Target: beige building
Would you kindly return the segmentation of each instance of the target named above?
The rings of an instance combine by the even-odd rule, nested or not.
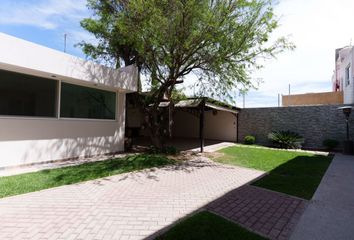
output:
[[[346,46],[346,47],[335,49],[335,69],[333,73],[332,80],[332,92],[312,93],[301,94],[287,95],[282,96],[282,106],[294,106],[309,105],[342,104],[354,104],[354,71],[353,67],[354,59],[354,46]]]
[[[337,92],[332,92],[310,93],[303,94],[283,95],[282,98],[282,106],[286,107],[289,106],[293,106],[314,105],[330,105],[343,104],[343,92],[339,91]]]

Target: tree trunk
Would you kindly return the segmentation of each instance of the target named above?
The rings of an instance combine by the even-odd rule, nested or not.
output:
[[[154,146],[155,147],[160,150],[163,148],[163,144],[161,130],[161,121],[159,115],[158,109],[148,109],[146,112],[146,118],[145,116],[146,123],[151,141]],[[149,108],[149,106],[146,107]]]

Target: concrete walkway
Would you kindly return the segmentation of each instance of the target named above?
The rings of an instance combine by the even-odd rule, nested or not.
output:
[[[299,223],[296,227],[291,239],[292,240],[334,240],[345,240],[354,239],[354,157],[337,154],[334,158],[312,200],[302,216]]]
[[[218,164],[202,157],[198,157],[193,160],[180,165],[142,171],[113,176],[87,182],[54,188],[37,192],[0,199],[0,240],[15,239],[83,239],[87,240],[94,239],[143,239],[168,226],[183,217],[204,206],[210,202],[262,175],[264,172],[243,168]]]

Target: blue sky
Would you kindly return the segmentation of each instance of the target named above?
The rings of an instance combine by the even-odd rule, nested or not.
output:
[[[63,50],[64,34],[67,33],[67,51],[68,53],[82,57],[84,56],[79,48],[74,47],[75,44],[83,40],[89,40],[94,38],[80,28],[80,20],[91,15],[86,6],[86,0],[1,0],[0,11],[0,31],[29,41],[62,51]]]
[[[294,42],[297,47],[295,51],[281,54],[278,58],[266,62],[264,69],[252,73],[251,78],[256,79],[263,79],[257,90],[250,91],[246,96],[246,107],[256,107],[277,106],[277,94],[287,94],[289,84],[291,84],[291,93],[298,93],[331,91],[331,78],[334,67],[334,49],[350,44],[351,38],[354,44],[354,30],[353,26],[354,20],[354,1],[350,0],[280,0],[275,10],[280,19],[280,27],[274,36],[288,36]],[[91,13],[86,9],[86,0],[1,0],[0,11],[0,31],[20,38],[62,51],[64,34],[67,33],[67,53],[81,57],[85,57],[79,48],[73,46],[82,40],[89,41],[94,41],[93,37],[82,29],[79,23],[82,18],[89,17]],[[242,99],[236,92],[237,106],[242,106]]]

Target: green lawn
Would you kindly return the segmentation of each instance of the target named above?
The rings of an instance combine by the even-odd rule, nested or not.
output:
[[[234,223],[227,220],[214,214],[205,211],[197,214],[183,221],[175,226],[166,233],[155,239],[158,240],[220,240],[262,240],[267,239],[260,236],[250,232]]]
[[[297,152],[258,148],[246,147],[240,147],[236,146],[219,150],[224,155],[215,159],[218,161],[227,164],[231,164],[266,171],[270,174],[253,183],[253,185],[303,198],[307,199],[311,199],[319,184],[332,159],[332,156],[325,156],[302,152]]]
[[[41,171],[33,173],[29,173],[6,177],[0,177],[0,198],[8,196],[26,193],[59,186],[64,185],[72,184],[85,181],[109,176],[142,169],[162,166],[175,162],[162,155],[151,155],[141,154],[139,155],[129,156],[110,160],[87,163],[81,165]]]

